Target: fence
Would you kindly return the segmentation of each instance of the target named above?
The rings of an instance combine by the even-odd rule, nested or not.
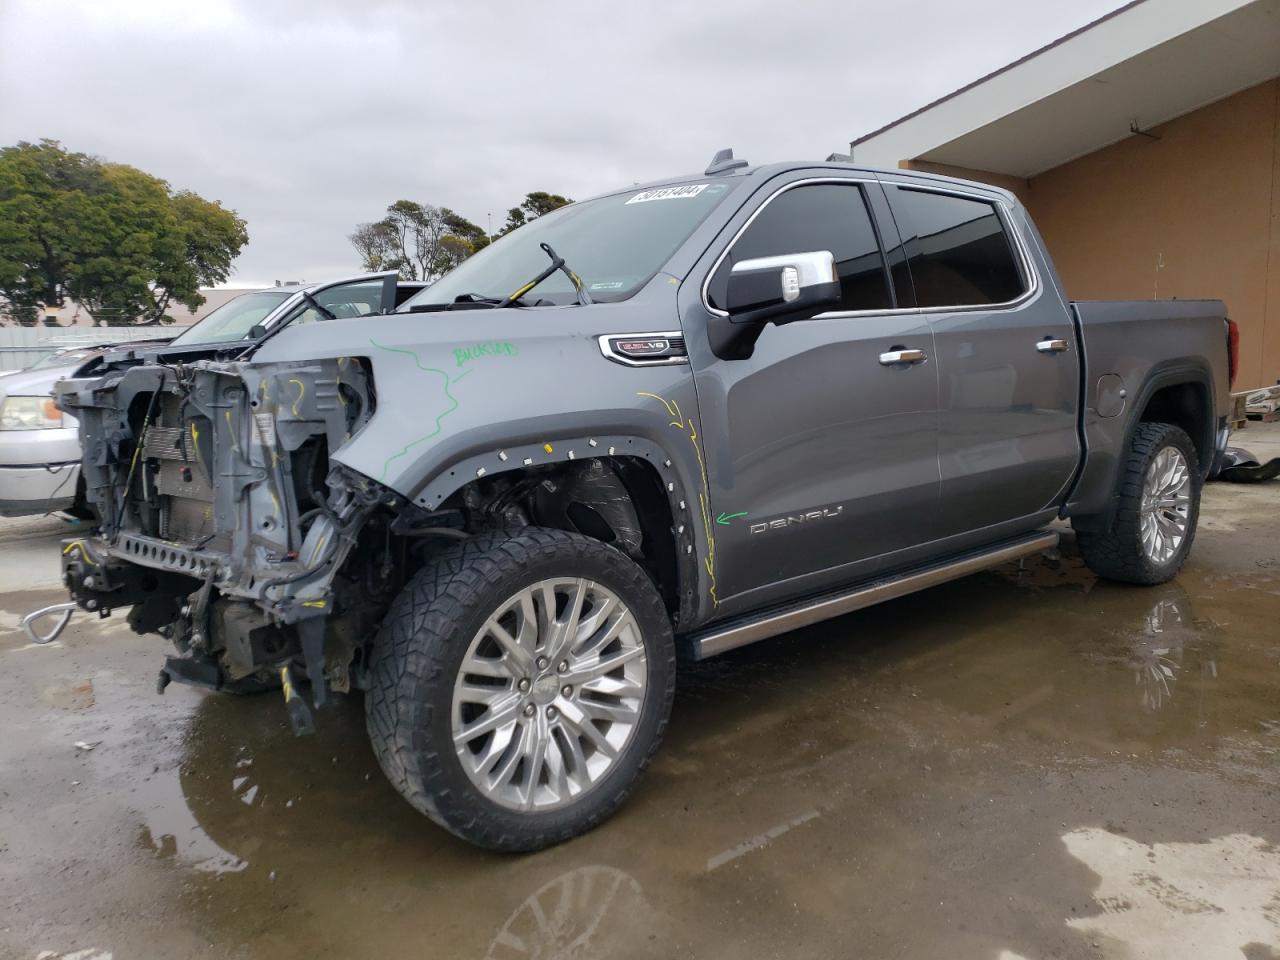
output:
[[[30,366],[47,355],[61,349],[175,336],[187,328],[169,325],[161,327],[0,327],[0,371],[17,370]]]

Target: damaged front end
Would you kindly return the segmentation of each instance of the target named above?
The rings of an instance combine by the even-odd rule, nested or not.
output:
[[[173,679],[214,688],[251,689],[282,683],[290,695],[290,669],[304,667],[319,705],[327,687],[343,692],[359,682],[369,639],[402,579],[404,541],[390,533],[404,505],[393,491],[329,459],[369,420],[376,402],[369,367],[360,357],[262,364],[216,360],[172,364],[150,361],[119,364],[94,380],[64,380],[57,388],[58,403],[80,421],[86,496],[101,521],[95,536],[64,541],[63,578],[79,606],[104,616],[114,608],[130,607],[129,623],[137,633],[163,633],[178,647],[161,672],[160,686]]]

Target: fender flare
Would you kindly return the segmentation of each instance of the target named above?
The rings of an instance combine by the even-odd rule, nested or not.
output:
[[[445,462],[410,498],[414,504],[427,510],[436,510],[451,496],[467,484],[476,480],[543,465],[566,463],[579,460],[633,457],[647,460],[653,467],[663,486],[672,518],[672,532],[675,545],[679,601],[678,629],[687,629],[699,615],[699,598],[707,592],[699,556],[705,556],[708,550],[702,532],[704,526],[700,511],[710,508],[696,478],[686,478],[679,462],[657,442],[635,435],[613,434],[552,439],[539,443],[514,443]]]
[[[1143,414],[1155,393],[1165,388],[1190,384],[1202,388],[1211,406],[1215,398],[1213,373],[1204,362],[1193,358],[1179,358],[1155,364],[1147,373],[1131,405],[1126,406],[1124,428],[1118,448],[1114,450],[1115,466],[1105,478],[1086,477],[1091,450],[1085,450],[1086,465],[1067,499],[1062,515],[1071,518],[1073,523],[1088,529],[1110,530],[1114,522],[1118,499],[1116,487],[1118,472]],[[1191,439],[1198,449],[1209,450],[1211,462],[1216,427],[1212,408],[1205,423],[1205,437]],[[1074,499],[1083,487],[1095,491],[1086,503],[1097,503],[1097,508],[1080,507]],[[1212,462],[1201,463],[1202,472],[1210,468]],[[1068,510],[1074,503],[1076,508]]]
[[[1216,394],[1212,372],[1205,362],[1188,358],[1163,362],[1154,366],[1149,372],[1128,417],[1125,429],[1123,450],[1127,451],[1141,417],[1155,394],[1164,388],[1189,384],[1202,386],[1209,406],[1204,428],[1205,435],[1199,438],[1191,437],[1198,450],[1208,451],[1208,457],[1202,456],[1200,466],[1203,475],[1211,467],[1215,444],[1216,428],[1213,405]]]

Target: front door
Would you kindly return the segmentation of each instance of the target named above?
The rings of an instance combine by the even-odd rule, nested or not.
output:
[[[983,530],[1021,521],[1033,526],[1054,509],[1080,461],[1077,417],[1080,363],[1074,329],[1068,310],[1053,285],[1040,283],[1041,272],[1019,240],[1012,213],[995,196],[886,184],[886,190],[903,243],[916,301],[933,328],[940,391],[939,450],[941,480],[940,536],[972,534],[980,539]]]
[[[873,572],[882,555],[932,539],[938,504],[937,387],[932,330],[925,318],[897,310],[880,236],[893,230],[877,183],[826,177],[778,185],[722,256],[713,249],[691,279],[711,274],[695,305],[681,291],[687,330],[723,304],[729,269],[739,260],[827,249],[834,255],[842,289],[841,309],[809,320],[765,327],[749,359],[724,360],[711,354],[704,337],[689,338],[715,519],[717,616],[809,592]],[[871,208],[885,211],[883,218],[872,217]],[[897,248],[896,232],[886,246]]]

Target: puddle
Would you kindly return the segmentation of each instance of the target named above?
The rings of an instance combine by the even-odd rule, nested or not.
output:
[[[630,874],[612,867],[591,865],[566,871],[530,895],[501,926],[493,937],[485,954],[486,960],[517,960],[521,958],[544,958],[548,960],[573,960],[577,958],[614,955],[617,944],[630,941],[638,947],[647,940],[645,928],[650,910],[640,886]]]
[[[143,957],[160,936],[188,945],[187,954],[272,957],[409,955],[511,958],[799,956],[884,955],[1045,960],[1053,956],[1270,957],[1280,912],[1274,800],[1280,785],[1280,616],[1269,573],[1245,580],[1192,570],[1165,587],[1133,588],[1099,582],[1084,570],[1067,538],[1060,557],[1012,565],[697,664],[683,664],[668,736],[651,769],[617,817],[585,837],[528,858],[480,852],[439,829],[405,803],[385,780],[370,749],[358,694],[320,712],[316,736],[293,738],[278,696],[222,697],[176,688],[157,698],[151,688],[162,644],[87,620],[70,629],[66,649],[12,658],[0,682],[0,719],[27,725],[0,746],[6,797],[0,808],[0,901],[16,903],[0,938],[25,936],[18,957],[69,943]],[[103,741],[91,753],[72,747],[76,740]]]
[[[138,839],[139,845],[159,858],[170,859],[203,873],[220,874],[241,872],[249,866],[248,862],[222,848],[203,830],[189,807],[177,771],[157,773],[142,786],[138,812],[143,822]]]

